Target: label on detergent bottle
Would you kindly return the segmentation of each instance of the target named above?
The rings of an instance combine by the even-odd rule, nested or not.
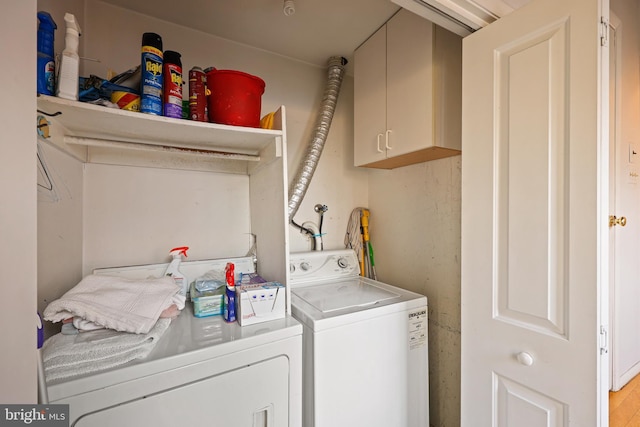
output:
[[[52,59],[51,61],[47,61],[44,65],[44,79],[46,83],[46,91],[43,93],[53,95],[55,87],[55,63]]]
[[[163,65],[162,40],[158,34],[152,33],[144,33],[142,41],[141,70],[141,103],[140,112],[157,115],[162,115],[163,110],[162,105],[162,98],[163,76],[162,77]]]
[[[236,322],[236,301],[235,286],[234,263],[227,263],[225,270],[226,282],[226,290],[224,300],[225,304],[224,313],[224,320],[227,322]]]

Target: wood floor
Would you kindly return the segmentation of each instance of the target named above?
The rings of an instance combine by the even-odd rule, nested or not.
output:
[[[633,379],[619,391],[609,393],[609,406],[610,420],[609,427],[640,427],[640,375]]]

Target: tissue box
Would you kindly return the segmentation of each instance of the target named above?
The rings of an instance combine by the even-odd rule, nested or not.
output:
[[[195,288],[195,282],[192,282],[190,288],[190,296],[193,303],[194,310],[194,315],[197,317],[204,317],[222,314],[224,309],[224,296],[226,287],[224,286],[214,290],[201,292]]]
[[[237,310],[237,318],[240,325],[244,326],[271,320],[282,318],[285,316],[285,302],[286,294],[284,285],[277,282],[268,282],[259,284],[237,286],[236,292]]]

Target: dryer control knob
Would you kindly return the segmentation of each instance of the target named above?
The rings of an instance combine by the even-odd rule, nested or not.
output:
[[[303,262],[300,264],[300,268],[304,271],[308,271],[311,267],[311,265],[307,262]]]

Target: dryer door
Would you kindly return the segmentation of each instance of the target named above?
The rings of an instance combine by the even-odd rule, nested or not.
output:
[[[172,389],[164,391],[85,415],[78,419],[73,427],[142,426],[167,427],[216,425],[228,427],[284,427],[289,425],[288,395],[289,363],[286,356],[274,358]]]

